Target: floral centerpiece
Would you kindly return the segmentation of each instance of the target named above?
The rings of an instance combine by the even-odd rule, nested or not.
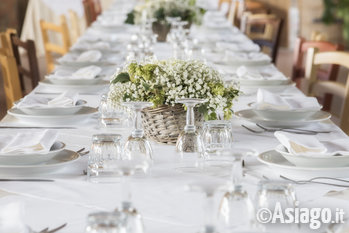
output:
[[[199,105],[197,109],[199,113],[203,115],[205,119],[210,120],[217,119],[217,113],[223,113],[225,119],[229,119],[232,115],[231,109],[233,104],[233,100],[238,96],[239,90],[232,84],[225,84],[218,72],[200,61],[193,60],[188,61],[169,59],[170,60],[143,62],[145,63],[131,63],[125,67],[120,73],[116,74],[112,82],[109,93],[109,100],[116,104],[125,101],[146,101],[154,103],[154,107],[148,111],[143,111],[143,122],[145,126],[145,132],[152,138],[158,141],[157,137],[150,135],[154,133],[154,129],[147,130],[147,126],[152,127],[163,120],[161,127],[156,128],[160,131],[155,134],[161,134],[161,137],[168,137],[161,142],[166,142],[171,138],[171,143],[177,139],[178,135],[185,125],[185,111],[182,105],[175,104],[176,99],[183,98],[194,98],[207,99],[206,103]],[[147,119],[153,117],[157,120]],[[174,128],[173,124],[177,125]]]
[[[180,17],[182,21],[187,21],[189,26],[193,23],[200,24],[205,11],[204,9],[196,6],[196,0],[148,0],[143,4],[137,5],[128,15],[125,23],[132,24],[140,24],[144,21],[144,17],[149,18],[153,18],[157,20],[153,24],[153,31],[159,35],[159,37],[165,37],[163,38],[159,38],[163,40],[162,41],[166,40],[166,36],[170,28],[169,22],[167,22],[166,17]]]

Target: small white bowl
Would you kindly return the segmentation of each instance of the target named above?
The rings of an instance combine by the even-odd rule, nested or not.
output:
[[[298,167],[307,167],[322,168],[343,167],[349,166],[349,156],[345,155],[337,156],[317,157],[302,155],[294,155],[288,152],[286,148],[282,145],[280,143],[275,149],[275,151],[279,153],[287,160],[291,163]]]
[[[39,164],[50,160],[62,151],[64,150],[65,146],[64,142],[56,141],[52,146],[49,152],[45,154],[36,153],[28,154],[20,154],[16,153],[12,154],[0,154],[0,165],[30,165]]]

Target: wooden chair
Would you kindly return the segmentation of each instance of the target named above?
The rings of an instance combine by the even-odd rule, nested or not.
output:
[[[340,126],[344,132],[349,133],[349,77],[347,77],[346,84],[344,84],[331,80],[323,81],[318,79],[317,71],[320,65],[325,64],[333,64],[349,68],[349,53],[340,51],[330,52],[317,52],[320,50],[317,48],[309,48],[307,54],[306,66],[305,75],[306,86],[308,93],[312,96],[320,96],[327,93],[337,96],[343,99],[343,104],[341,113],[339,117],[340,121]]]
[[[66,20],[66,18],[63,14],[60,18],[60,25],[58,25],[40,20],[40,24],[43,40],[45,52],[47,67],[47,72],[49,73],[53,71],[54,67],[54,58],[52,54],[52,53],[56,53],[62,55],[66,54],[69,50],[71,44],[69,36],[68,28]],[[63,45],[53,44],[55,43],[50,42],[49,38],[48,31],[52,31],[61,34],[63,41]]]
[[[268,48],[270,52],[271,57],[274,64],[276,61],[279,45],[281,35],[281,31],[283,26],[283,19],[279,18],[275,15],[271,14],[252,14],[248,12],[244,14],[243,25],[241,28],[244,33],[257,44],[263,49]]]
[[[85,15],[86,21],[86,25],[89,26],[97,19],[98,15],[100,15],[102,11],[101,3],[100,0],[83,0],[83,4]]]
[[[296,41],[293,58],[292,79],[296,84],[299,89],[301,86],[301,81],[305,73],[303,65],[303,58],[305,54],[309,48],[318,48],[319,52],[340,51],[344,49],[343,45],[330,43],[325,41],[307,41],[303,38],[299,36]],[[325,67],[318,68],[317,74],[318,80],[330,80],[335,81],[338,74],[339,66],[335,64],[332,64]],[[321,102],[322,102],[324,110],[329,111],[331,106],[332,99],[332,95],[326,94]]]
[[[2,50],[8,55],[13,55],[12,47],[11,44],[10,40],[10,36],[13,32],[15,34],[17,33],[15,29],[9,28],[4,32],[0,34],[2,34],[2,36],[0,38],[1,46]]]
[[[71,43],[74,44],[81,35],[81,30],[79,20],[79,18],[76,12],[72,10],[69,10],[69,16],[71,27],[70,33]]]
[[[8,52],[4,48],[0,48],[0,66],[2,74],[4,90],[5,94],[7,109],[10,109],[15,101],[19,100],[22,96],[20,82],[17,70],[16,62],[14,57],[6,53]],[[5,35],[1,34],[0,37],[2,37],[1,40],[3,40]]]
[[[219,0],[218,5],[218,10],[221,10],[222,6],[224,3],[228,4],[228,5],[229,9],[228,7],[229,10],[232,2],[232,0]]]
[[[228,21],[232,23],[232,25],[236,26],[240,28],[241,22],[242,17],[245,12],[249,12],[252,14],[267,14],[269,11],[265,6],[263,3],[252,1],[246,1],[232,0],[229,6],[230,6],[228,13]]]
[[[21,41],[15,33],[11,33],[10,36],[10,41],[12,49],[13,54],[11,55],[15,57],[21,85],[22,92],[25,93],[26,87],[25,89],[25,84],[24,77],[28,77],[30,79],[31,83],[31,89],[33,89],[37,86],[40,79],[39,69],[37,60],[35,44],[33,40]],[[26,53],[28,59],[29,69],[29,70],[25,68],[22,64],[21,57],[20,58],[19,48],[22,48]]]

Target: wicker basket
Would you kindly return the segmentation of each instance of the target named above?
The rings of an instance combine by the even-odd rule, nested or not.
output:
[[[170,106],[164,105],[156,108],[149,108],[143,109],[142,114],[142,120],[145,133],[147,137],[155,141],[160,143],[171,144],[176,144],[177,139],[179,135],[183,130],[185,126],[186,122],[186,110],[181,105]],[[203,120],[203,115],[198,112],[195,112],[196,126],[200,127]]]

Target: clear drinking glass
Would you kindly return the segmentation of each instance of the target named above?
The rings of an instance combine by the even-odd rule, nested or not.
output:
[[[205,198],[203,206],[204,220],[204,224],[203,228],[197,233],[217,233],[216,219],[217,215],[217,209],[215,203],[215,198],[214,198],[217,191],[221,189],[226,184],[222,183],[221,183],[216,180],[205,179],[205,180],[195,182],[188,185],[189,191],[201,192],[205,194]]]
[[[279,204],[283,212],[285,208],[295,208],[296,199],[296,195],[293,187],[291,184],[281,181],[276,181],[268,180],[266,181],[261,181],[259,184],[258,190],[256,194],[256,214],[260,209],[267,208],[273,212],[277,204]],[[267,230],[279,230],[284,228],[284,224],[278,224],[279,222],[267,224],[260,225]],[[296,224],[288,224],[288,226],[291,231],[297,229],[298,225]]]
[[[92,153],[89,154],[88,166],[87,171],[87,175],[90,181],[95,182],[100,182],[104,180],[113,179],[117,175],[116,171],[110,168],[109,164],[121,159],[122,154],[122,150],[121,135],[117,134],[97,134],[92,136],[92,144],[91,149]]]
[[[126,233],[125,222],[125,216],[120,212],[114,211],[116,212],[100,212],[89,214],[87,220],[86,233]]]
[[[121,105],[113,104],[109,101],[108,100],[108,94],[103,94],[101,98],[100,105],[99,104],[100,121],[102,126],[105,127],[109,128],[120,127],[127,125],[128,119],[124,109]]]
[[[129,181],[129,177],[135,174],[139,170],[147,171],[151,163],[151,160],[144,156],[140,153],[136,154],[134,153],[131,157],[127,156],[113,164],[113,168],[122,176],[121,186],[122,197],[121,208],[116,210],[123,213],[126,217],[125,226],[126,232],[137,233],[144,233],[144,227],[142,217],[134,206],[132,200],[132,194]]]
[[[184,104],[187,108],[186,123],[184,130],[179,136],[177,140],[176,147],[177,151],[182,153],[184,152],[195,153],[199,153],[201,154],[203,150],[202,146],[202,142],[200,136],[200,134],[196,131],[195,122],[194,108],[197,104],[201,104],[206,102],[207,100],[192,98],[182,98],[184,99],[179,99],[175,101],[178,103]]]
[[[225,193],[220,204],[219,211],[219,220],[221,227],[225,229],[227,228],[229,229],[234,228],[237,230],[248,230],[253,228],[255,223],[255,213],[253,203],[246,191],[242,189],[242,186],[235,186],[234,190]]]
[[[123,105],[131,109],[135,112],[134,123],[133,131],[126,141],[124,149],[125,149],[125,156],[130,159],[130,158],[141,155],[142,156],[149,160],[152,160],[152,148],[150,143],[146,138],[144,134],[143,125],[142,127],[141,111],[142,109],[153,106],[153,104],[149,102],[124,102]]]
[[[204,150],[204,154],[206,159],[210,159],[212,156],[216,156],[223,155],[230,153],[232,141],[232,126],[231,122],[227,121],[216,120],[214,121],[209,121],[205,122],[202,131],[202,139]]]

